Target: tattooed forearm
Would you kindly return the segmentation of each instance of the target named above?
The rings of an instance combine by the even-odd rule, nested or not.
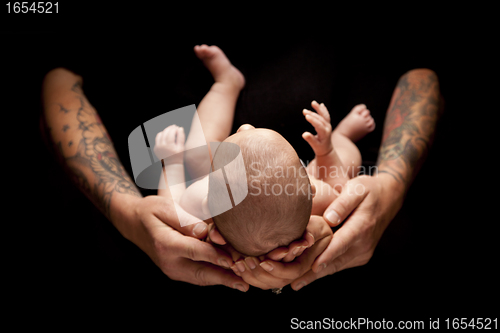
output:
[[[45,104],[46,112],[46,117],[51,119],[53,123],[59,122],[64,125],[60,127],[51,126],[49,137],[55,144],[56,152],[60,161],[67,171],[70,177],[80,190],[88,196],[92,202],[110,219],[110,205],[112,197],[116,193],[132,195],[140,197],[140,193],[130,178],[119,160],[109,136],[96,111],[83,94],[80,80],[72,85],[66,85],[67,91],[58,91],[49,97]],[[58,100],[54,96],[60,97],[61,101],[51,103],[50,99]],[[61,129],[59,133],[54,133],[57,127]],[[50,110],[55,111],[51,117]]]
[[[377,163],[379,173],[388,173],[407,188],[417,173],[426,156],[432,142],[440,110],[440,101],[439,84],[436,74],[429,70],[422,69],[410,71],[400,78],[393,95],[386,117],[382,141]]]

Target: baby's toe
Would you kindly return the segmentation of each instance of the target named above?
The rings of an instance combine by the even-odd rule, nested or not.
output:
[[[201,44],[203,45],[199,45],[195,46],[195,49],[194,49],[197,56],[201,59],[209,57],[213,55],[213,50],[209,49],[211,48],[205,44]]]
[[[375,122],[373,118],[369,117],[371,118],[367,120],[366,125],[367,128],[370,132],[374,130],[375,126]]]
[[[364,104],[359,104],[355,106],[352,110],[352,112],[354,112],[358,114],[359,114],[364,110],[366,109],[366,105]]]
[[[361,111],[360,114],[361,117],[366,118],[370,117],[370,113],[368,109],[365,109]]]

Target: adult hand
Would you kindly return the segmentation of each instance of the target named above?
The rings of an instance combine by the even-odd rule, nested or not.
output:
[[[132,213],[129,218],[129,225],[133,226],[128,238],[141,248],[168,277],[174,280],[182,281],[197,285],[215,285],[220,284],[246,292],[250,286],[229,269],[233,262],[231,256],[210,244],[201,240],[206,237],[208,228],[206,223],[195,218],[184,211],[171,200],[157,196],[148,196],[143,198],[137,198],[132,205]],[[199,222],[184,227],[180,227],[179,218],[185,221],[192,219]]]
[[[327,248],[314,262],[311,270],[299,278],[293,281],[292,288],[297,290],[320,278],[348,268],[364,265],[369,261],[383,233],[402,205],[404,189],[389,174],[381,173],[376,176],[360,176],[348,181],[339,197],[325,210],[324,216],[331,227],[336,226],[345,220],[344,224],[334,233],[331,241]]]
[[[281,248],[274,250],[265,256],[255,257],[244,257],[227,244],[223,248],[232,254],[233,259],[236,263],[232,268],[237,275],[242,277],[249,284],[264,290],[274,288],[280,288],[291,283],[293,279],[302,275],[309,270],[316,257],[323,252],[330,242],[332,233],[331,229],[321,216],[312,216],[302,239],[292,243],[288,248]],[[291,251],[296,253],[291,257],[294,262],[279,262],[276,260],[285,259]]]

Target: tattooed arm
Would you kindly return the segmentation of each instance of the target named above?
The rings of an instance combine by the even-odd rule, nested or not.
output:
[[[112,203],[122,205],[142,196],[124,169],[117,155],[109,136],[96,111],[83,94],[82,78],[62,69],[58,69],[49,73],[45,79],[42,93],[44,113],[43,119],[48,129],[49,140],[59,161],[77,186],[101,211],[119,230],[129,235],[124,225],[116,225],[122,220],[115,215],[120,211],[112,208]]]
[[[393,177],[396,182],[402,185],[406,192],[425,159],[433,139],[436,125],[441,111],[439,85],[436,74],[430,70],[422,69],[409,72],[400,78],[392,97],[385,121],[383,137],[377,163],[379,173],[385,173]]]
[[[283,278],[295,278],[291,285],[293,289],[297,290],[319,278],[348,268],[366,264],[372,256],[376,246],[386,228],[402,206],[405,195],[411,183],[425,159],[433,138],[435,129],[440,113],[440,97],[439,86],[436,74],[428,69],[419,69],[410,71],[401,77],[397,84],[387,113],[377,166],[378,175],[357,177],[348,181],[339,197],[325,210],[324,217],[331,226],[337,226],[344,220],[344,224],[334,233],[332,240],[324,252],[317,257],[310,270],[301,277],[293,276],[293,271],[274,269],[272,275]]]
[[[186,213],[173,202],[169,193],[167,197],[150,196],[143,198],[119,160],[109,136],[94,107],[89,102],[82,91],[82,78],[62,68],[58,68],[49,72],[44,79],[42,90],[43,108],[42,123],[47,142],[51,144],[60,163],[77,186],[102,212],[113,224],[125,238],[131,241],[144,251],[162,271],[172,279],[200,285],[223,284],[230,287],[245,291],[249,286],[231,271],[225,270],[218,266],[229,267],[232,262],[231,256],[207,243],[195,238],[206,238],[208,228],[206,224]],[[177,214],[185,214],[182,218],[187,220],[194,219],[192,224],[181,228]]]

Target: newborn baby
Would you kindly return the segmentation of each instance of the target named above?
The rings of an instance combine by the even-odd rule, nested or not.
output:
[[[233,208],[212,218],[220,234],[240,253],[251,256],[258,256],[266,253],[278,247],[287,245],[302,236],[311,215],[313,192],[306,171],[292,146],[280,135],[274,131],[266,129],[255,129],[249,126],[245,126],[246,130],[241,129],[235,134],[227,138],[224,142],[230,142],[236,144],[240,147],[244,165],[232,164],[232,168],[245,168],[246,174],[245,184],[238,184],[242,180],[228,179],[233,191],[243,192],[244,189],[235,188],[234,184],[248,187],[248,193],[245,199]],[[223,201],[226,188],[224,179],[218,174],[213,173],[209,175],[207,204],[210,212],[216,212],[220,211],[218,204]],[[228,153],[232,157],[231,152],[227,152],[229,146],[222,144],[215,153],[213,161],[214,169],[226,165],[229,159],[224,156]],[[232,172],[226,168],[225,177],[238,176],[238,172]]]
[[[235,134],[229,136],[237,98],[245,83],[244,77],[229,61],[223,52],[216,46],[195,46],[195,52],[209,70],[216,81],[197,108],[198,116],[203,128],[203,134],[191,130],[186,142],[183,129],[173,124],[157,135],[154,151],[158,158],[164,161],[164,170],[170,182],[180,184],[166,189],[160,189],[157,195],[170,196],[185,210],[195,216],[214,216],[205,220],[209,223],[213,222],[223,238],[239,252],[247,256],[259,256],[281,246],[286,246],[303,235],[311,214],[320,216],[342,190],[344,184],[354,175],[354,170],[361,165],[361,156],[354,142],[373,130],[376,125],[365,105],[357,105],[338,125],[332,133],[329,113],[325,105],[314,101],[310,104],[315,111],[303,110],[306,120],[315,127],[316,135],[307,132],[302,135],[315,152],[315,158],[306,168],[292,146],[278,133],[270,129],[256,128],[248,124],[242,125]],[[192,177],[200,179],[188,187],[184,188],[184,159],[181,153],[197,146],[201,142],[222,142],[214,152],[210,152],[212,169],[218,170],[234,158],[234,143],[240,148],[243,163],[233,164],[233,168],[245,168],[247,179],[224,179],[237,172],[209,173],[201,169],[203,156],[194,154],[186,158],[186,166]],[[248,187],[248,195],[240,203],[225,211],[219,207],[231,190],[227,185]],[[224,211],[216,215],[210,213]]]

